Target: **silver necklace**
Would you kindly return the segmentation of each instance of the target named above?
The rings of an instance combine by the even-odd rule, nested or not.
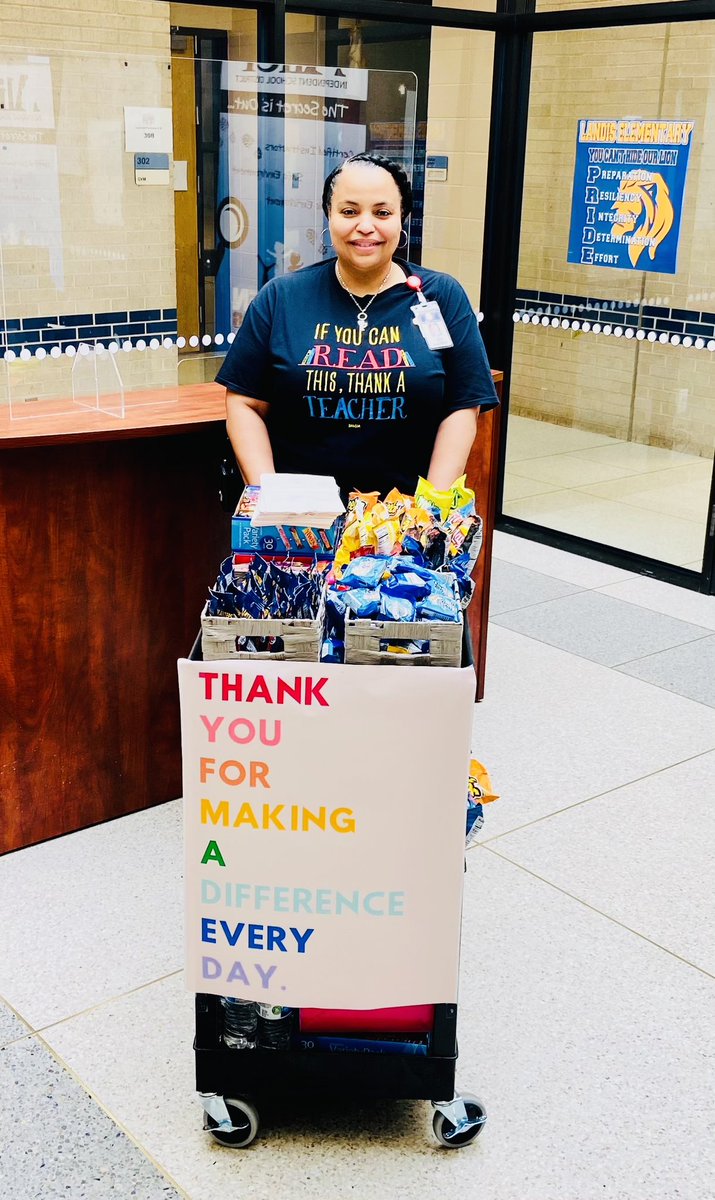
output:
[[[363,332],[368,326],[368,321],[367,310],[381,290],[388,278],[392,270],[392,262],[385,276],[376,292],[366,304],[361,304],[349,289],[342,278],[338,265],[336,263],[336,275],[340,284],[350,297],[358,309],[357,320],[359,331]]]

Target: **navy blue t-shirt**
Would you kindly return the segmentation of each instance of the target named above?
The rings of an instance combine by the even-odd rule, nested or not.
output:
[[[276,471],[334,474],[342,490],[387,491],[394,486],[413,494],[419,475],[426,476],[439,423],[453,411],[472,407],[492,408],[498,403],[477,321],[466,293],[452,276],[400,262],[406,272],[419,274],[426,300],[437,300],[455,346],[450,350],[430,351],[413,320],[414,291],[400,283],[376,295],[367,309],[369,325],[362,333],[358,328],[356,305],[337,281],[333,259],[269,281],[251,303],[216,379],[232,392],[270,403],[267,421]]]

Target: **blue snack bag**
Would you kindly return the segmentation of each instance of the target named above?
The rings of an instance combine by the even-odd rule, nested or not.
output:
[[[467,847],[471,844],[476,835],[483,826],[484,822],[483,808],[482,804],[468,796],[467,804],[466,823],[466,834],[465,843]]]
[[[377,589],[361,588],[354,588],[342,593],[346,606],[359,618],[367,618],[377,616],[380,612],[381,594]]]
[[[430,585],[416,571],[402,573],[391,578],[382,588],[383,595],[387,594],[391,596],[401,596],[416,602],[424,598],[430,592]]]
[[[415,617],[415,603],[409,598],[385,590],[381,592],[380,613],[388,619],[398,621],[413,621]]]
[[[342,585],[349,587],[366,587],[377,588],[385,573],[392,570],[393,559],[391,557],[366,555],[353,559],[343,573],[340,581]]]
[[[445,591],[441,586],[434,586],[427,597],[419,603],[418,610],[419,619],[455,622],[459,620],[461,610],[450,584],[449,591]]]
[[[260,594],[252,589],[248,589],[236,597],[236,607],[237,615],[247,618],[256,619],[264,619],[267,614],[265,603]]]

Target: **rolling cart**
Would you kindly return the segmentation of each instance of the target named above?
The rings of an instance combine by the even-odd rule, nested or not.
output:
[[[336,1090],[358,1101],[385,1099],[431,1100],[433,1108],[433,1132],[442,1147],[459,1148],[471,1144],[481,1133],[487,1116],[484,1104],[472,1094],[454,1092],[457,1055],[457,1004],[435,1004],[434,1019],[426,1054],[388,1054],[294,1048],[282,1050],[256,1048],[248,1050],[228,1048],[222,1042],[223,1014],[219,995],[201,994],[196,996],[195,1057],[196,1087],[204,1112],[204,1127],[220,1145],[240,1149],[250,1146],[259,1131],[261,1105],[273,1098],[302,1101],[323,1098]],[[473,666],[468,627],[465,623],[461,666]],[[189,657],[196,662],[202,659],[200,634]]]

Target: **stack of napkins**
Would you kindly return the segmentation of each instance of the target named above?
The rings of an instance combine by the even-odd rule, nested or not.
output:
[[[260,491],[251,520],[252,526],[288,526],[305,525],[319,529],[328,529],[345,510],[336,481],[333,477],[303,474],[278,473],[274,474],[262,474],[260,478]]]

